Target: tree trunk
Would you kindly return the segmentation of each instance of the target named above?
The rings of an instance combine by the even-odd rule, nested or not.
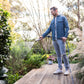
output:
[[[80,1],[81,0],[78,0],[78,28],[80,28],[80,3],[79,5]]]
[[[84,52],[84,22],[81,23],[82,29],[82,48]]]

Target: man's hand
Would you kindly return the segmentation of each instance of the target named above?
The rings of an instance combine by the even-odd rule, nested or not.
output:
[[[62,37],[62,39],[64,42],[68,39],[66,37]]]
[[[43,36],[40,36],[39,39],[42,40],[43,38]]]

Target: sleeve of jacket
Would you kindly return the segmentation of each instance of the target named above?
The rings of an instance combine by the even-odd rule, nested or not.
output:
[[[65,37],[67,38],[69,33],[68,30],[69,32],[69,27],[67,18],[64,16],[64,20],[65,32]]]
[[[49,27],[42,35],[44,39],[51,31],[51,23]]]

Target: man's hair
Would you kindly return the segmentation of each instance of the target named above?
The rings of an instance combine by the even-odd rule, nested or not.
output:
[[[54,11],[58,9],[57,7],[51,7],[50,10],[54,10]]]

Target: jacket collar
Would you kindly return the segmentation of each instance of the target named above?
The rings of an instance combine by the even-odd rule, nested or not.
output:
[[[55,16],[54,15],[52,23],[53,22],[55,21]],[[57,15],[57,17],[61,16],[62,15]]]
[[[57,15],[58,18],[60,15]],[[54,18],[55,20],[55,15]]]

